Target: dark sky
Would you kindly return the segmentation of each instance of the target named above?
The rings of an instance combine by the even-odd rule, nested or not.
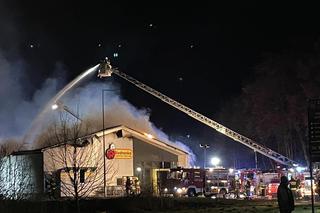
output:
[[[0,32],[0,46],[9,56],[18,54],[27,61],[27,70],[32,87],[27,90],[30,94],[41,85],[41,81],[49,76],[52,69],[57,61],[63,63],[68,71],[65,76],[70,81],[82,71],[98,62],[106,56],[112,57],[113,53],[118,53],[119,57],[112,60],[114,65],[123,71],[152,87],[198,111],[214,119],[220,108],[232,98],[239,95],[244,84],[253,80],[253,69],[262,59],[263,54],[280,52],[295,43],[297,39],[303,39],[311,43],[317,39],[320,29],[318,12],[315,5],[268,4],[246,3],[230,3],[223,5],[212,3],[215,1],[193,1],[176,3],[160,1],[150,1],[146,3],[111,1],[14,1],[9,1],[2,3],[2,17],[7,17],[8,23],[0,22],[6,25]],[[192,143],[205,142],[214,145],[216,134],[210,129],[120,79],[114,79],[121,84],[123,96],[137,107],[146,107],[152,110],[152,121],[170,135],[183,136],[190,134]]]

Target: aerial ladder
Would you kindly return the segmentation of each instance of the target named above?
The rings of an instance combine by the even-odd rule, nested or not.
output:
[[[292,166],[297,167],[298,163],[286,157],[279,153],[274,151],[267,147],[256,142],[251,139],[244,136],[205,116],[178,102],[171,98],[148,86],[144,84],[132,77],[126,74],[111,66],[110,62],[107,58],[101,62],[98,68],[98,77],[102,78],[109,77],[114,74],[122,78],[148,93],[156,97],[162,101],[170,105],[193,118],[210,127],[214,129],[224,135],[232,139],[265,156],[283,165]]]

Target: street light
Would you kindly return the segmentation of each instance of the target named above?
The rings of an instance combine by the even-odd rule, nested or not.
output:
[[[221,160],[217,157],[213,157],[212,159],[211,157],[211,163],[214,167],[215,166],[219,165],[220,161]]]
[[[80,119],[78,115],[77,115],[65,105],[60,101],[59,101],[55,103],[51,106],[52,110],[54,110],[61,109],[65,111],[74,117],[78,120],[82,121],[82,119]]]
[[[103,131],[102,129],[103,133],[103,154],[104,170],[104,197],[106,197],[106,158],[105,154],[106,150],[105,137],[105,117],[104,108],[105,104],[104,97],[104,92],[116,91],[117,90],[109,89],[102,89],[102,121]]]
[[[53,104],[52,106],[52,110],[54,110],[58,109],[58,104]]]
[[[206,166],[206,150],[210,148],[210,145],[208,144],[199,144],[200,148],[203,148],[204,150],[204,158],[203,167],[205,170]]]
[[[141,167],[137,167],[136,170],[139,174],[142,170]]]

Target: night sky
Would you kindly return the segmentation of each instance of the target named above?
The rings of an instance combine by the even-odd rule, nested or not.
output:
[[[31,97],[34,91],[40,87],[43,80],[47,78],[57,62],[62,63],[67,71],[66,76],[68,82],[84,70],[96,64],[107,55],[112,59],[112,63],[122,71],[150,86],[196,110],[214,119],[219,110],[231,99],[240,95],[242,86],[254,79],[253,70],[265,53],[278,53],[294,44],[296,40],[302,38],[311,43],[318,39],[320,30],[319,13],[313,5],[291,5],[244,3],[222,5],[213,3],[213,1],[192,1],[188,3],[181,1],[175,4],[163,1],[143,3],[131,1],[116,4],[112,1],[95,2],[95,1],[0,1],[1,24],[0,47],[9,58],[18,55],[27,62],[27,80],[31,86],[24,92]],[[174,137],[185,137],[186,141],[193,144],[208,143],[219,153],[219,147],[215,146],[217,133],[209,128],[136,88],[123,80],[114,77],[114,81],[120,83],[123,97],[136,106],[150,108],[152,112],[151,120],[165,132]],[[114,53],[119,53],[117,58],[112,57]],[[200,148],[195,148],[196,153],[200,153]],[[235,146],[230,143],[226,147]]]

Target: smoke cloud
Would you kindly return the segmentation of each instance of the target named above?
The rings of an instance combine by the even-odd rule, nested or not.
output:
[[[170,141],[168,136],[154,125],[150,120],[150,111],[145,109],[138,109],[127,101],[121,98],[119,85],[108,81],[108,83],[89,83],[88,78],[87,81],[82,83],[83,85],[73,89],[59,100],[72,111],[80,116],[85,121],[91,123],[95,131],[102,129],[102,90],[104,90],[104,104],[105,122],[104,124],[106,128],[118,125],[124,125],[137,130],[151,134],[162,141],[176,145],[191,154],[191,166],[196,159],[190,148],[180,142],[175,143]],[[1,125],[0,132],[0,142],[9,139],[21,139],[28,130],[33,120],[50,99],[56,94],[64,81],[61,78],[53,77],[46,79],[40,89],[34,92],[29,100],[23,92],[28,83],[24,81],[24,61],[10,61],[0,54],[0,96],[1,100],[6,100],[0,102],[0,121]],[[56,111],[49,111],[47,116],[41,121],[42,128],[49,124],[49,120],[53,121],[59,117]],[[57,77],[64,73],[62,64],[57,64],[55,71]],[[39,132],[32,132],[31,134],[39,134]]]
[[[150,110],[144,109],[138,109],[120,96],[120,87],[116,84],[108,82],[109,83],[90,83],[83,87],[74,89],[75,90],[62,99],[65,104],[72,107],[75,113],[77,108],[82,120],[85,120],[95,124],[95,130],[102,130],[102,90],[106,90],[103,92],[104,98],[104,108],[105,120],[104,125],[106,128],[118,125],[124,125],[137,130],[151,134],[162,141],[179,147],[189,153],[190,153],[190,164],[193,165],[197,158],[189,147],[183,143],[178,141],[173,142],[169,139],[168,135],[155,126],[150,120]]]
[[[0,142],[6,139],[11,138],[19,139],[24,135],[28,127],[42,106],[56,93],[57,89],[62,82],[58,79],[53,77],[46,79],[39,90],[37,90],[29,97],[23,92],[28,86],[28,82],[25,81],[25,63],[20,59],[16,61],[10,61],[0,52],[0,123]],[[57,65],[55,72],[60,73],[61,66]]]

